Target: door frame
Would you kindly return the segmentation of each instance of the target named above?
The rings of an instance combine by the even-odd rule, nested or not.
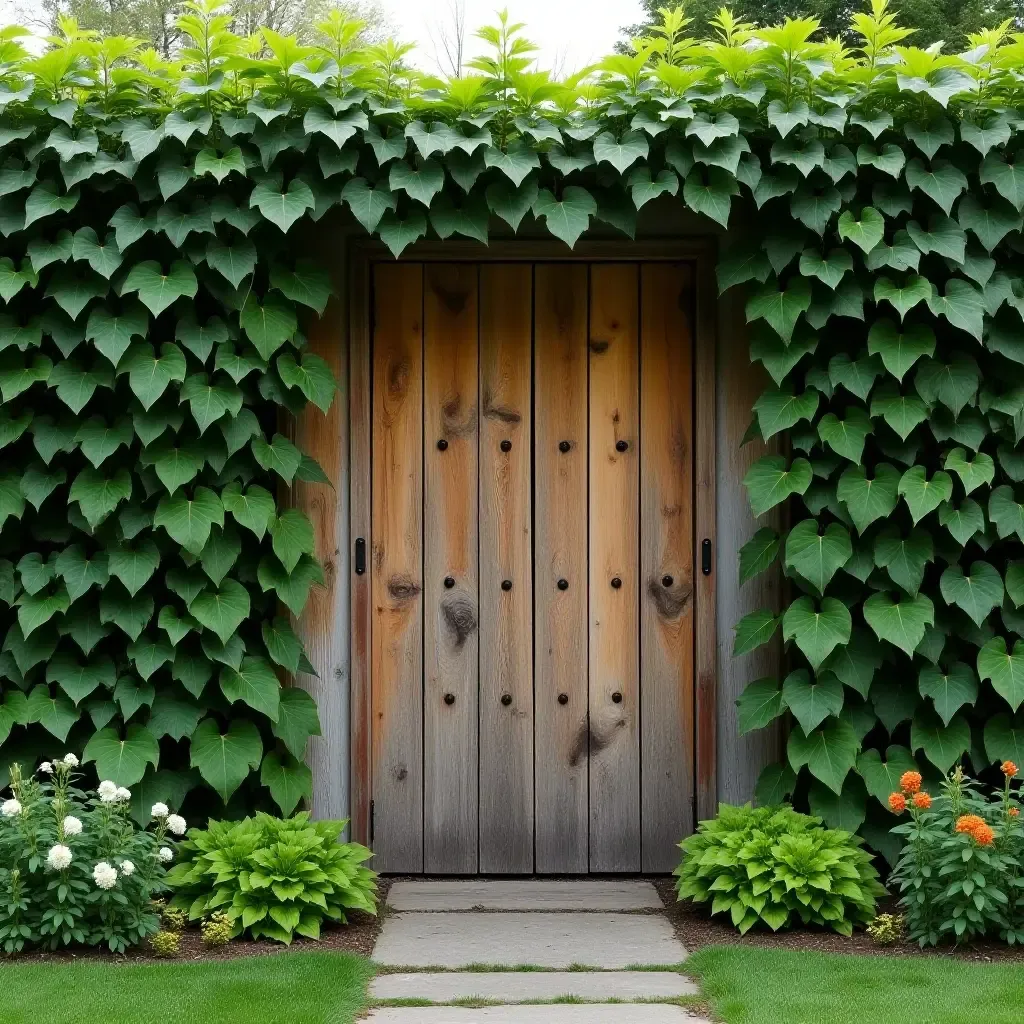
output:
[[[585,241],[569,252],[556,241],[495,241],[488,245],[462,241],[416,242],[403,253],[401,262],[695,262],[694,403],[694,516],[695,540],[693,555],[694,609],[696,818],[713,818],[717,804],[716,716],[717,712],[716,511],[716,404],[718,299],[715,278],[717,239],[710,235],[641,242]],[[369,558],[371,530],[371,276],[374,263],[394,260],[390,250],[378,240],[352,239],[348,254],[349,366],[350,542],[364,537]],[[370,846],[372,785],[372,740],[370,666],[371,603],[370,572],[356,573],[354,559],[351,578],[350,753],[350,829],[353,840]],[[711,542],[712,562],[709,574],[702,572],[701,541]]]

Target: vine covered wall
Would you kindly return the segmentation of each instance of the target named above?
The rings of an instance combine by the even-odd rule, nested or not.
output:
[[[436,80],[411,69],[399,44],[360,46],[357,25],[335,16],[321,26],[322,46],[305,46],[269,31],[249,40],[230,33],[230,15],[207,1],[186,5],[179,23],[188,43],[171,63],[126,38],[98,39],[68,23],[40,57],[23,48],[17,28],[0,31],[0,687],[0,762],[39,760],[64,744],[135,793],[140,809],[157,799],[293,809],[311,791],[305,741],[319,729],[315,704],[288,679],[308,666],[290,622],[321,577],[309,521],[280,498],[291,482],[325,480],[322,469],[281,434],[279,413],[329,407],[337,389],[325,362],[305,350],[301,323],[323,310],[331,292],[326,270],[304,257],[300,233],[338,207],[399,254],[422,237],[487,239],[490,226],[536,220],[569,246],[598,221],[632,237],[640,207],[675,201],[708,218],[709,232],[743,224],[744,248],[724,246],[719,286],[744,290],[752,353],[774,382],[754,406],[750,436],[785,436],[788,454],[761,458],[745,480],[756,514],[789,502],[789,530],[761,529],[740,554],[744,581],[781,561],[790,590],[785,610],[754,612],[737,625],[736,657],[783,633],[793,671],[751,683],[738,705],[743,730],[789,716],[788,762],[765,770],[757,795],[765,801],[796,793],[832,823],[863,829],[883,851],[890,822],[881,802],[912,764],[937,774],[967,755],[977,770],[1002,757],[1024,763],[1024,647],[1024,511],[1017,490],[1024,478],[1024,283],[1021,279],[1024,165],[1015,161],[1024,122],[1024,39],[1004,28],[975,36],[966,54],[915,49],[880,0],[853,18],[856,48],[822,39],[813,19],[757,30],[721,13],[712,40],[690,40],[680,10],[634,47],[562,82],[533,67],[529,43],[506,19],[480,33],[488,48],[463,78]]]

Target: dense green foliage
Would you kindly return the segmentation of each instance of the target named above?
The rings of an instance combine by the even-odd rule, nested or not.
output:
[[[794,950],[757,948],[749,945],[717,945],[703,948],[686,960],[686,972],[700,982],[703,998],[711,1004],[713,1019],[732,1024],[790,1024],[821,1021],[830,1024],[962,1024],[975,1016],[989,1024],[1018,1024],[1024,992],[1024,969],[1016,964],[988,964],[948,956],[916,957],[873,955],[828,954],[806,949]]]
[[[115,965],[95,959],[84,959],[3,965],[3,1024],[160,1024],[166,1024],[170,1015],[193,1024],[248,1024],[255,1021],[286,1021],[290,1024],[349,1024],[364,1017],[367,985],[375,970],[369,959],[349,954],[289,951],[276,955],[162,963],[126,962]]]
[[[304,812],[284,820],[263,814],[236,822],[211,821],[206,830],[192,830],[180,849],[179,861],[168,875],[167,882],[173,894],[171,906],[188,910],[190,920],[200,920],[220,910],[230,918],[232,937],[247,931],[255,938],[264,937],[290,944],[295,934],[318,939],[323,920],[345,923],[346,911],[357,910],[375,914],[375,873],[362,865],[372,854],[360,844],[339,842],[346,821],[310,821]]]
[[[907,839],[889,883],[899,888],[909,936],[924,946],[947,941],[968,942],[995,937],[1012,944],[1024,941],[1024,830],[1020,818],[1019,793],[1012,791],[1009,776],[1001,792],[988,794],[958,769],[943,782],[942,791],[923,808],[908,805],[911,821],[894,829]]]
[[[748,239],[720,262],[720,287],[746,289],[753,351],[775,382],[757,402],[750,437],[789,438],[791,454],[762,458],[746,478],[758,515],[791,499],[794,525],[784,535],[766,526],[741,554],[744,581],[782,559],[793,592],[786,608],[751,614],[738,626],[737,656],[783,632],[794,662],[787,679],[754,682],[739,705],[746,730],[793,714],[787,761],[764,776],[759,796],[772,803],[797,789],[830,824],[864,829],[882,846],[892,820],[882,805],[893,777],[920,760],[940,773],[967,752],[977,767],[1018,752],[1024,696],[1022,506],[1024,407],[1023,285],[1019,274],[1024,177],[1016,161],[1024,38],[983,32],[960,57],[910,47],[881,2],[851,20],[848,45],[823,41],[814,19],[754,31],[723,12],[706,43],[689,38],[681,10],[669,11],[634,55],[618,54],[561,83],[533,67],[531,46],[507,19],[481,33],[489,48],[465,76],[441,81],[413,70],[396,43],[357,47],[361,26],[336,14],[318,28],[325,45],[306,46],[269,30],[254,38],[232,35],[229,17],[205,1],[177,19],[183,45],[170,62],[128,38],[84,35],[69,22],[42,57],[28,56],[9,29],[0,38],[0,446],[0,762],[38,757],[55,735],[140,799],[256,808],[272,800],[287,814],[311,791],[303,751],[320,724],[311,698],[283,681],[306,664],[290,623],[321,576],[308,520],[285,506],[284,487],[324,476],[280,431],[280,414],[329,405],[336,389],[325,362],[307,351],[301,323],[325,308],[331,289],[324,269],[304,258],[310,226],[333,210],[379,236],[397,256],[422,236],[485,238],[494,226],[515,230],[530,216],[570,246],[597,221],[632,236],[641,206],[675,201]]]
[[[685,856],[676,871],[678,898],[711,904],[711,914],[728,912],[741,935],[760,922],[777,931],[797,923],[829,927],[845,935],[873,920],[877,896],[885,893],[869,855],[861,846],[861,840],[847,831],[822,828],[821,819],[801,814],[787,806],[754,808],[720,805],[718,818],[700,823],[697,832],[680,844]]]
[[[8,954],[39,947],[51,949],[73,945],[104,946],[119,953],[157,931],[159,923],[151,900],[165,888],[166,864],[174,858],[174,831],[184,831],[185,821],[159,807],[148,828],[139,828],[129,814],[130,793],[105,780],[96,794],[80,789],[76,758],[55,760],[35,777],[24,777],[16,765],[11,772],[11,796],[4,800],[0,814],[0,948]]]

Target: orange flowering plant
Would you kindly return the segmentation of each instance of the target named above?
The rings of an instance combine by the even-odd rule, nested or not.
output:
[[[986,792],[957,766],[941,784],[941,793],[932,795],[924,789],[921,774],[909,771],[900,778],[900,790],[889,795],[889,807],[896,815],[911,815],[892,830],[906,841],[890,881],[900,892],[909,935],[923,946],[952,940],[958,943],[984,937],[998,937],[1011,944],[1024,940],[1024,827],[1020,819],[1020,792],[1014,785],[1019,771],[1012,761],[1004,761],[1001,766],[1003,785],[1000,791]]]

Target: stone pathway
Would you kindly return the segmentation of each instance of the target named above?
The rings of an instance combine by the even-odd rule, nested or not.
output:
[[[374,961],[392,971],[380,975],[371,983],[370,996],[377,1002],[402,1001],[408,1005],[379,1006],[367,1018],[375,1024],[693,1024],[709,1024],[679,1005],[680,998],[699,994],[696,986],[675,969],[687,956],[665,916],[654,912],[663,906],[654,886],[644,881],[544,880],[502,881],[408,881],[392,885],[387,901],[390,909],[374,951]]]

